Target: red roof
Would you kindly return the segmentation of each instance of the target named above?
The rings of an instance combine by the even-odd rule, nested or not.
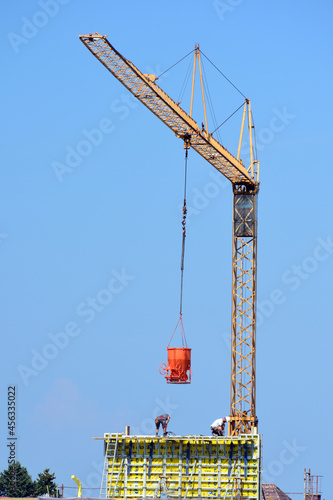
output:
[[[263,500],[291,500],[289,496],[287,495],[274,484],[270,483],[271,484],[264,484],[262,485],[263,495]]]

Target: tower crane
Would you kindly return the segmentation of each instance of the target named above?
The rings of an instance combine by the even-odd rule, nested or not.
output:
[[[245,99],[237,156],[236,158],[208,132],[206,116],[206,127],[200,127],[189,114],[157,85],[155,75],[142,73],[135,65],[119,53],[111,44],[106,37],[95,32],[87,35],[80,35],[80,39],[96,58],[137,98],[172,130],[176,136],[184,141],[185,148],[192,148],[231,182],[233,189],[233,249],[232,272],[232,311],[231,352],[231,402],[229,426],[229,435],[234,436],[257,432],[256,399],[256,320],[257,260],[257,200],[259,189],[259,164],[253,153],[253,130],[250,99]],[[247,168],[240,158],[241,146],[247,116],[250,146],[250,161]],[[197,59],[199,50],[197,45],[195,54]],[[199,66],[201,75],[200,57]]]

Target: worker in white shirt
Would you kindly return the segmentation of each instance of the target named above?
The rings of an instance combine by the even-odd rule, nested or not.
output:
[[[212,435],[215,436],[224,436],[225,427],[226,423],[230,420],[230,417],[226,417],[224,418],[220,418],[215,420],[211,425]]]

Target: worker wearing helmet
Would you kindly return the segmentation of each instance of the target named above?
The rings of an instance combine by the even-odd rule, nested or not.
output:
[[[225,427],[226,423],[230,420],[230,417],[226,417],[224,418],[220,418],[215,420],[211,425],[212,435],[215,436],[224,436]]]
[[[167,435],[167,425],[170,420],[171,417],[167,414],[163,414],[155,418],[156,432],[156,436],[158,436],[159,429],[160,425],[162,425],[163,431],[163,437],[166,437]]]

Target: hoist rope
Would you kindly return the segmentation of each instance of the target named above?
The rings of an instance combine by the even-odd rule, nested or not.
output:
[[[187,211],[186,202],[187,180],[187,170],[188,150],[190,146],[189,138],[187,138],[184,143],[185,153],[185,162],[184,185],[184,202],[183,207],[182,230],[182,240],[181,263],[181,274],[180,297],[180,308],[179,319],[175,328],[172,335],[167,348],[168,349],[174,335],[179,325],[180,325],[182,341],[182,347],[187,347],[187,343],[186,339],[185,332],[182,320],[182,309],[183,287],[183,278],[184,264],[185,248],[186,226],[186,219]]]
[[[189,148],[185,147],[185,163],[184,186],[184,202],[183,207],[182,230],[182,241],[181,264],[181,276],[180,299],[180,319],[182,316],[182,309],[183,289],[183,279],[184,263],[185,249],[186,227],[186,218],[187,212],[186,199],[187,177],[187,167],[188,153],[188,149]]]

